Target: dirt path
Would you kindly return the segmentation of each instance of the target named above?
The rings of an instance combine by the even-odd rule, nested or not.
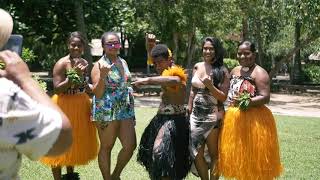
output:
[[[312,96],[305,94],[307,95],[298,95],[276,94],[272,94],[271,96],[271,100],[268,106],[274,114],[287,115],[295,116],[314,117],[320,117],[320,95],[312,95]]]
[[[271,94],[271,100],[269,104],[267,105],[271,110],[274,114],[283,115],[297,116],[312,117],[320,117],[320,95],[298,95],[278,94]],[[137,107],[158,107],[160,100],[159,96],[136,96],[135,99],[135,103]]]

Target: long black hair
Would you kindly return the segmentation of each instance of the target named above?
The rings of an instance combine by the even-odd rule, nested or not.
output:
[[[205,37],[202,43],[202,49],[203,51],[203,47],[206,42],[210,42],[213,45],[215,53],[214,60],[212,64],[212,74],[213,78],[212,79],[215,86],[218,87],[221,82],[223,82],[224,78],[223,64],[224,50],[222,44],[218,38],[212,37]]]

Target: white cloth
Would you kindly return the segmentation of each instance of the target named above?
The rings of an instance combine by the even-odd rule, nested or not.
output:
[[[55,142],[60,132],[62,125],[62,118],[58,112],[50,108],[37,103],[33,100],[13,82],[5,78],[0,78],[0,180],[14,179],[18,179],[18,173],[21,162],[21,154],[25,155],[32,160],[36,160],[47,153]]]

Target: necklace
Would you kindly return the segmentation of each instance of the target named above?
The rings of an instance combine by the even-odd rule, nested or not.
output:
[[[70,57],[72,56],[70,55],[69,54],[69,58],[72,68],[79,60],[79,58]]]
[[[248,72],[254,68],[255,66],[255,64],[254,64],[249,67],[243,67],[242,65],[241,70],[244,72]]]

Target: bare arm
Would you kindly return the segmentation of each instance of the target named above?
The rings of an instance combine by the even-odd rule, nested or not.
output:
[[[230,83],[230,79],[229,81],[230,76],[226,68],[223,69],[224,73],[224,78],[222,83],[220,87],[220,88],[215,87],[211,79],[211,77],[207,76],[201,79],[200,79],[203,83],[209,90],[214,97],[221,102],[224,102],[226,100],[229,87]]]
[[[191,87],[188,103],[187,110],[189,114],[191,114],[193,107],[194,93],[192,85]]]
[[[250,102],[249,105],[250,106],[258,106],[263,105],[269,103],[270,99],[270,79],[268,74],[264,69],[259,66],[257,66],[257,68],[254,74],[255,83],[257,88],[257,96],[253,97]]]
[[[66,91],[67,89],[71,87],[71,83],[66,76],[66,65],[63,58],[56,63],[53,69],[53,81],[54,89],[55,93],[62,93]]]
[[[154,77],[140,78],[136,81],[131,84],[138,87],[140,86],[145,85],[156,85],[167,86],[182,85],[180,77],[176,76],[156,76]]]
[[[146,49],[149,57],[150,56],[151,58],[151,52],[152,48],[156,45],[156,36],[154,34],[150,34],[146,33],[145,38],[146,43],[145,41]]]
[[[223,69],[224,73],[224,77],[223,81],[220,86],[219,89],[223,92],[224,96],[223,98],[225,99],[225,100],[220,102],[224,102],[226,100],[229,88],[230,86],[230,77],[231,77],[229,73],[227,68],[224,67]]]
[[[187,113],[191,114],[193,107],[194,93],[193,87],[191,83],[191,87],[189,97],[187,109],[188,112]],[[196,64],[193,69],[192,76],[193,77],[197,69],[197,64]]]
[[[17,54],[10,51],[2,51],[0,54],[0,58],[5,62],[6,66],[5,70],[0,70],[0,76],[8,79],[12,81],[16,84],[27,94],[34,100],[41,104],[51,108],[57,111],[61,115],[62,119],[62,128],[58,137],[55,143],[46,155],[56,155],[60,154],[69,148],[72,142],[72,134],[70,124],[68,119],[65,115],[56,104],[54,104],[51,100],[39,86],[38,83],[31,78],[31,74],[27,66]]]
[[[109,65],[105,62],[100,60],[96,63],[95,64],[91,72],[91,76],[93,84],[93,86],[92,90],[95,95],[97,98],[101,98],[102,97],[105,90],[106,83],[105,80],[107,75],[111,69],[111,67],[114,65]]]

